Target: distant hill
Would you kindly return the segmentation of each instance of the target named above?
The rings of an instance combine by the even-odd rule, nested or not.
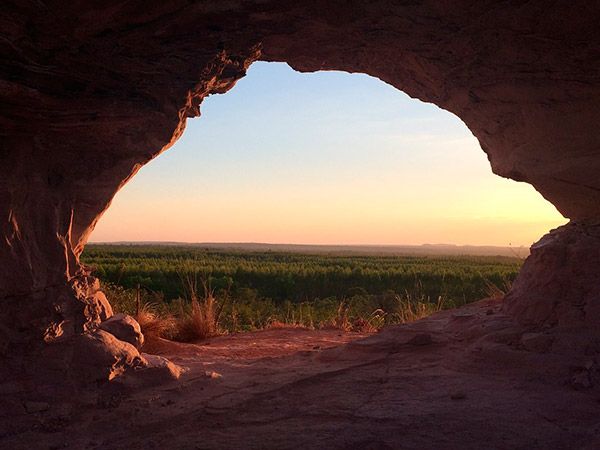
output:
[[[172,242],[154,242],[150,241],[140,242],[89,242],[95,245],[148,245],[194,247],[218,250],[231,250],[264,252],[268,251],[279,252],[287,252],[315,254],[358,255],[394,255],[439,256],[447,255],[452,256],[464,255],[483,256],[506,256],[524,258],[529,255],[529,248],[523,247],[482,246],[441,244],[405,245],[327,245],[293,244],[245,243],[194,243]]]

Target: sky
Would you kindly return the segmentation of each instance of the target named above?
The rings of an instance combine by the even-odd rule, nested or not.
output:
[[[212,95],[202,102],[202,117],[188,120],[184,134],[174,146],[145,166],[117,195],[91,236],[91,241],[262,242],[266,243],[407,245],[429,243],[528,246],[551,229],[567,221],[529,185],[492,175],[487,157],[466,125],[451,113],[415,99],[377,79],[366,75],[331,71],[303,74],[282,63],[256,62],[249,68],[248,74],[224,95]]]

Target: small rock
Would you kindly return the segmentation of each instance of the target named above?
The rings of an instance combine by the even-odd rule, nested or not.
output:
[[[182,374],[186,372],[188,369],[173,363],[167,359],[161,356],[142,353],[140,364],[139,364],[119,378],[119,383],[130,388],[139,388],[143,386],[147,387],[162,384],[173,381],[178,380]]]
[[[121,341],[128,342],[139,350],[142,346],[144,342],[144,337],[141,331],[140,325],[138,323],[132,316],[120,313],[113,316],[107,320],[101,323],[99,328],[111,334]]]
[[[222,375],[216,372],[212,371],[205,371],[205,376],[212,379],[218,379],[222,378]]]
[[[49,404],[45,402],[28,401],[24,403],[24,405],[26,412],[30,414],[35,413],[46,411],[50,408]]]
[[[142,355],[148,365],[140,371],[148,374],[153,373],[153,377],[156,378],[156,381],[164,382],[168,380],[176,380],[180,378],[182,374],[186,372],[187,368],[178,365],[161,356],[142,353]]]

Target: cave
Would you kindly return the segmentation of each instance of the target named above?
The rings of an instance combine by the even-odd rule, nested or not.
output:
[[[170,147],[182,134],[187,118],[198,116],[204,97],[231,89],[255,60],[285,62],[297,71],[338,70],[364,73],[378,78],[420,100],[438,105],[461,118],[478,140],[495,174],[530,184],[571,221],[536,242],[512,289],[499,307],[523,336],[568,333],[567,353],[591,357],[600,351],[597,329],[600,322],[600,138],[597,132],[600,114],[599,34],[600,8],[593,2],[575,5],[568,1],[448,2],[422,1],[388,2],[255,1],[197,2],[178,1],[155,3],[116,0],[107,3],[6,1],[0,20],[2,27],[0,182],[1,241],[0,246],[0,354],[3,360],[3,381],[20,374],[27,381],[44,372],[79,384],[120,375],[139,355],[128,353],[101,339],[89,338],[112,313],[98,281],[79,260],[89,235],[119,189],[145,164]],[[121,355],[118,369],[105,367],[107,347]],[[596,363],[590,363],[586,380],[591,385]],[[98,358],[90,365],[90,348]]]

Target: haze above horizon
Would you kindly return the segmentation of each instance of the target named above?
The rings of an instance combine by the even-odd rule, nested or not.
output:
[[[461,245],[528,246],[550,229],[567,221],[529,185],[494,176],[479,143],[459,118],[435,106],[415,100],[377,79],[365,75],[337,72],[297,73],[283,63],[256,63],[251,65],[247,75],[227,94],[208,97],[202,104],[202,118],[189,120],[184,135],[174,146],[142,169],[118,194],[91,236],[91,242],[133,241],[190,242],[267,242],[276,244],[349,245],[416,245],[434,243]]]

